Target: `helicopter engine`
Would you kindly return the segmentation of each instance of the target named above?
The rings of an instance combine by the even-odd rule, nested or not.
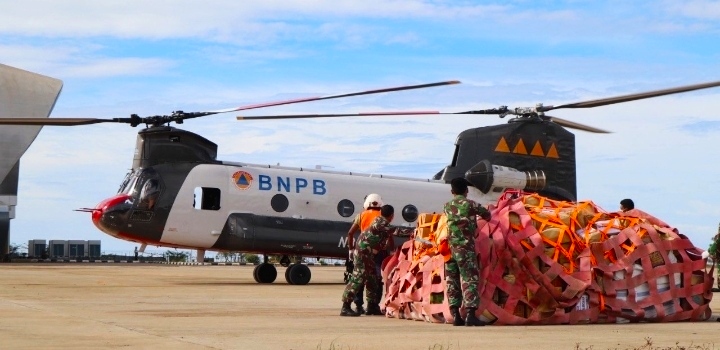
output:
[[[509,167],[491,164],[489,160],[484,160],[471,167],[465,174],[465,179],[482,192],[486,194],[490,191],[500,193],[508,189],[516,189],[534,191],[539,191],[545,188],[546,184],[546,180],[545,173],[541,170],[522,171]]]

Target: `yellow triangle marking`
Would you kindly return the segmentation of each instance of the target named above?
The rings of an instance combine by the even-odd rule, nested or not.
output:
[[[550,158],[554,158],[558,159],[559,157],[557,150],[554,143],[552,143],[547,153],[546,157]]]
[[[523,141],[520,139],[513,150],[513,153],[520,154],[525,154],[527,155],[528,153]]]
[[[543,150],[539,141],[536,141],[536,142],[530,154],[536,156],[545,156]]]
[[[501,138],[498,144],[495,149],[496,152],[504,152],[509,153],[510,151],[509,147],[504,137],[501,137]]]

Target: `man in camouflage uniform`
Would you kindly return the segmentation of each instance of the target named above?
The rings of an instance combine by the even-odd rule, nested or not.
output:
[[[348,238],[349,258],[346,262],[346,270],[343,282],[347,283],[352,275],[354,268],[353,258],[355,249],[355,233],[359,234],[368,229],[377,217],[381,215],[380,211],[383,204],[381,196],[375,193],[371,193],[366,196],[363,205],[364,211],[356,216],[348,232]],[[361,288],[356,294],[353,300],[356,305],[356,312],[362,314],[367,312],[363,307],[363,289]],[[380,267],[384,258],[387,256],[386,250],[381,250],[375,257],[375,267],[376,271],[380,271]],[[379,280],[378,287],[378,298],[381,297],[383,289],[383,283]]]
[[[475,313],[479,305],[480,298],[478,290],[479,282],[479,265],[475,249],[475,242],[474,235],[477,227],[476,216],[480,216],[484,220],[490,220],[490,212],[475,202],[466,198],[468,190],[467,181],[463,178],[456,178],[451,181],[451,191],[454,196],[452,200],[445,204],[444,210],[448,223],[448,243],[451,253],[451,258],[445,263],[447,291],[454,326],[485,326],[484,322],[478,319]],[[459,309],[462,303],[466,307],[467,313],[466,320],[462,319]]]
[[[351,309],[351,303],[356,294],[364,287],[368,306],[366,315],[383,315],[379,305],[380,298],[378,291],[379,278],[376,271],[374,259],[376,254],[383,249],[386,242],[391,235],[408,237],[412,232],[413,228],[394,228],[389,225],[394,216],[394,208],[390,205],[383,205],[379,216],[374,220],[368,229],[362,232],[355,243],[355,248],[353,260],[354,267],[352,275],[347,284],[342,297],[343,305],[339,316],[359,316],[359,313]]]

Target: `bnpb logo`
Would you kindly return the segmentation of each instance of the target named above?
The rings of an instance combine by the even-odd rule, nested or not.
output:
[[[244,190],[248,189],[251,185],[253,181],[253,178],[251,174],[245,171],[236,171],[232,176],[233,181],[238,189]]]

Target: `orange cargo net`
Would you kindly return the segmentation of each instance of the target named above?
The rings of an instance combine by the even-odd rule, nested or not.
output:
[[[476,250],[480,265],[481,309],[478,316],[496,324],[558,324],[660,321],[701,320],[710,318],[714,267],[708,268],[699,250],[684,236],[660,220],[638,210],[627,213],[608,213],[589,201],[574,203],[553,200],[534,194],[502,198],[492,209],[490,223],[479,219],[476,234]],[[388,316],[434,322],[451,322],[445,289],[442,244],[448,233],[441,214],[425,214],[420,221],[415,240],[405,243],[392,257],[383,269],[386,292],[385,304]]]

